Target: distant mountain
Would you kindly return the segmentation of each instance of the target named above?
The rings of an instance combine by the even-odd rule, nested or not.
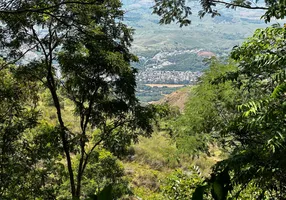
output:
[[[140,57],[144,62],[134,65],[141,69],[152,67],[153,57],[160,53],[167,53],[171,54],[175,51],[184,51],[188,53],[180,55],[180,62],[174,63],[173,60],[179,60],[171,56],[165,60],[173,64],[172,68],[168,66],[168,70],[177,70],[183,71],[194,70],[194,68],[185,65],[194,65],[201,60],[193,58],[194,62],[190,61],[189,57],[196,54],[191,55],[190,51],[198,50],[211,52],[219,56],[225,56],[229,53],[233,46],[240,44],[243,40],[251,35],[255,29],[264,27],[267,25],[259,18],[263,13],[263,11],[242,9],[233,10],[218,6],[221,16],[213,18],[207,16],[201,19],[196,15],[200,9],[199,2],[192,1],[190,5],[194,14],[189,18],[192,20],[192,24],[187,27],[180,28],[178,24],[164,25],[158,25],[159,17],[151,14],[152,10],[151,8],[154,3],[154,0],[122,0],[123,8],[126,12],[124,20],[127,24],[135,29],[134,41],[132,51]],[[162,63],[158,62],[154,65],[161,65]],[[198,66],[195,70],[200,70]],[[200,64],[203,70],[204,67]],[[178,70],[178,65],[180,65]]]
[[[234,10],[219,6],[216,7],[222,15],[214,18],[206,15],[202,20],[197,16],[200,6],[199,1],[191,1],[190,5],[192,9],[193,15],[189,17],[193,22],[189,26],[180,28],[178,24],[164,25],[159,25],[160,18],[156,15],[152,15],[152,6],[155,0],[122,0],[123,8],[126,12],[124,22],[131,27],[135,29],[134,40],[131,51],[137,55],[140,61],[132,64],[143,73],[139,73],[137,80],[148,80],[148,83],[152,83],[152,78],[155,74],[159,74],[163,77],[161,83],[165,83],[164,77],[169,77],[168,74],[172,74],[172,71],[189,72],[201,72],[207,68],[203,61],[204,58],[214,55],[218,57],[227,57],[234,46],[240,44],[248,37],[252,35],[257,28],[262,28],[267,26],[260,18],[264,11],[255,10],[239,9]],[[159,98],[156,94],[161,91],[143,90],[144,86],[139,83],[139,88],[137,93],[143,101],[150,99]],[[174,81],[168,79],[168,83],[176,82],[179,77],[174,77]],[[159,73],[154,73],[151,71],[159,71]],[[148,94],[153,95],[148,98]],[[164,93],[163,88],[161,93]]]

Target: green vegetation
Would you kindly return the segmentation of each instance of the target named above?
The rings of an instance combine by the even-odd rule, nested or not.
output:
[[[167,59],[172,63],[176,63],[163,68],[162,71],[168,71],[173,70],[175,69],[177,71],[200,71],[204,70],[207,66],[203,64],[203,58],[198,56],[197,54],[187,54],[189,55],[183,54],[179,54],[181,55],[177,55],[171,56]]]
[[[217,144],[229,152],[227,157],[215,164],[210,178],[197,187],[202,199],[207,197],[210,192],[214,199],[244,198],[259,199],[268,199],[272,197],[276,199],[285,199],[283,170],[284,162],[282,154],[284,154],[285,119],[285,71],[284,66],[285,60],[283,50],[285,29],[277,25],[268,28],[257,30],[252,38],[248,39],[242,46],[234,49],[231,55],[238,67],[237,69],[231,64],[223,65],[213,61],[210,69],[203,76],[201,82],[195,89],[184,115],[173,124],[174,134],[179,148],[192,154],[208,150],[207,144]],[[255,190],[255,194],[249,192]],[[193,196],[199,193],[194,192]]]
[[[283,166],[284,160],[281,155],[284,151],[285,122],[284,124],[285,112],[284,106],[285,98],[285,70],[284,66],[285,60],[284,53],[281,52],[284,46],[284,41],[285,29],[276,25],[275,27],[270,27],[266,29],[257,30],[252,38],[248,39],[241,47],[234,49],[231,56],[239,63],[237,72],[226,75],[223,79],[234,79],[236,83],[243,85],[241,87],[247,88],[246,96],[248,97],[246,102],[238,106],[238,114],[228,125],[225,131],[232,135],[234,141],[238,141],[240,145],[235,146],[229,158],[218,164],[215,169],[215,173],[219,174],[222,171],[226,171],[232,175],[231,180],[233,184],[243,185],[247,186],[252,183],[258,186],[260,190],[256,195],[265,198],[270,195],[278,199],[285,199],[284,186],[284,178],[280,175],[285,173]]]
[[[164,86],[165,87],[160,87],[160,88],[155,86],[153,87],[148,86],[141,84],[140,83],[137,87],[137,91],[136,95],[141,102],[149,102],[156,101],[160,100],[163,96],[171,93],[177,90],[179,88],[172,88]]]
[[[232,117],[232,112],[235,108],[233,106],[239,104],[241,96],[238,89],[232,88],[230,80],[229,82],[213,85],[211,81],[227,72],[235,70],[236,68],[233,63],[225,65],[213,60],[209,70],[208,69],[200,79],[201,83],[191,89],[191,97],[185,108],[185,113],[172,124],[176,137],[177,144],[182,151],[186,151],[191,154],[202,151],[208,151],[208,145],[220,138],[219,131],[226,124],[228,124]]]
[[[142,107],[135,96],[135,69],[130,66],[131,61],[138,59],[127,50],[132,40],[132,30],[121,22],[123,14],[120,1],[115,0],[98,3],[91,2],[62,4],[54,1],[32,1],[25,3],[12,1],[7,5],[1,2],[1,6],[10,8],[9,12],[0,12],[1,27],[1,42],[6,53],[6,62],[1,61],[1,70],[4,74],[1,78],[1,95],[3,102],[3,109],[0,114],[8,118],[1,123],[1,163],[1,199],[81,199],[90,196],[101,197],[101,191],[108,190],[113,198],[118,198],[127,192],[121,178],[122,170],[114,157],[123,155],[130,144],[137,141],[139,136],[149,136],[152,132],[152,122],[157,115],[155,106]],[[42,54],[29,60],[25,59],[26,53],[32,50],[36,50]],[[32,101],[28,98],[30,93],[36,93]],[[49,114],[45,116],[40,115],[41,110]],[[49,102],[41,98],[42,92]],[[20,61],[17,66],[9,65]],[[14,142],[21,143],[10,146]],[[36,86],[30,87],[29,82]],[[10,129],[16,133],[10,134]],[[50,7],[54,3],[59,5]],[[71,104],[66,107],[65,103]],[[75,118],[70,117],[75,114]],[[50,120],[45,117],[50,116]]]
[[[56,0],[22,1],[9,0],[0,2],[0,41],[1,45],[0,78],[0,199],[86,199],[93,200],[132,199],[136,198],[149,199],[207,200],[248,199],[286,199],[285,157],[286,135],[285,119],[286,113],[286,61],[285,46],[286,26],[282,27],[278,24],[263,29],[259,29],[241,45],[234,48],[227,59],[212,58],[208,60],[209,67],[200,78],[196,86],[180,89],[181,93],[189,89],[189,100],[184,107],[175,108],[170,105],[142,105],[136,97],[136,69],[130,65],[139,59],[130,52],[133,30],[123,23],[124,13],[120,0],[96,1],[84,0],[75,2]],[[264,10],[262,17],[269,23],[272,18],[281,19],[285,17],[285,2],[267,0],[265,6],[255,5],[247,1],[200,1],[202,9],[199,13],[201,17],[208,13],[214,16],[220,14],[213,8],[217,4],[223,4],[229,7],[239,7]],[[189,24],[190,9],[184,0],[174,1],[156,0],[153,12],[161,16],[160,23],[168,24],[176,20],[181,26]],[[170,70],[171,65],[166,64],[166,56],[182,70],[200,67],[193,63],[185,68],[189,61],[201,62],[196,55],[185,58],[186,53],[199,53],[199,51],[186,49],[172,52],[163,52],[152,49],[146,56],[154,56],[151,61],[144,57],[146,64],[162,60]],[[156,98],[163,93],[158,88],[139,85],[138,90],[147,91]],[[242,33],[232,34],[226,31],[221,37],[229,41],[237,37],[242,38]],[[220,23],[232,23],[236,20],[230,15],[215,19]],[[244,23],[256,23],[254,19],[245,17],[240,20]],[[157,45],[156,40],[150,37],[149,46]],[[174,88],[163,88],[166,93],[173,92]],[[194,40],[194,49],[201,42]],[[202,35],[213,37],[204,31]],[[145,64],[139,63],[139,67],[144,68]]]
[[[127,176],[130,180],[131,188],[133,188],[134,195],[144,199],[166,199],[168,195],[170,195],[175,192],[174,188],[171,189],[171,183],[177,179],[184,177],[188,180],[194,178],[203,181],[206,176],[210,173],[210,169],[213,164],[215,164],[220,157],[222,152],[216,147],[211,147],[210,152],[211,156],[209,156],[205,153],[200,153],[200,157],[193,157],[186,153],[183,153],[176,145],[176,143],[167,131],[160,131],[153,134],[152,138],[140,138],[139,143],[132,146],[132,154],[123,161]],[[191,196],[191,191],[194,191],[194,186],[188,194]],[[184,187],[188,187],[185,183]],[[164,124],[160,125],[164,127]],[[180,194],[183,196],[186,194]]]

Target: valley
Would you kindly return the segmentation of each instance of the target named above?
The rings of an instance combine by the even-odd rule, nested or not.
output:
[[[137,90],[137,96],[143,102],[158,100],[164,96],[164,94],[169,94],[175,90],[163,88],[157,89],[149,88],[147,84],[181,84],[194,85],[204,70],[208,68],[208,59],[215,56],[221,59],[228,59],[228,56],[233,47],[239,45],[258,28],[262,28],[267,26],[264,21],[260,19],[263,12],[258,10],[254,10],[236,9],[237,10],[228,9],[222,6],[217,6],[221,16],[213,18],[206,16],[201,19],[197,16],[200,8],[199,2],[189,2],[192,8],[193,14],[190,18],[192,22],[190,26],[179,28],[179,24],[160,25],[158,16],[152,14],[153,1],[147,0],[122,0],[123,6],[126,12],[124,19],[125,23],[134,28],[134,39],[131,50],[139,58],[139,62],[133,64],[134,67],[138,69],[137,80],[138,87]],[[274,20],[273,23],[279,22]]]

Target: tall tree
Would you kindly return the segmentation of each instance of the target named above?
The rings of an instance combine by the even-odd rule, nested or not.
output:
[[[93,152],[100,145],[119,155],[131,141],[137,140],[138,135],[148,136],[152,130],[151,121],[154,116],[154,108],[141,107],[135,97],[135,76],[136,70],[130,67],[130,62],[137,58],[129,52],[129,47],[132,40],[132,30],[122,23],[123,12],[120,1],[116,0],[72,2],[43,0],[44,1],[5,1],[1,5],[13,12],[0,12],[1,32],[1,42],[7,62],[13,62],[20,63],[16,69],[16,73],[31,80],[39,81],[50,91],[57,118],[57,132],[52,134],[58,134],[61,142],[61,148],[64,153],[69,176],[70,189],[72,198],[77,199],[81,197],[83,175]],[[79,131],[74,131],[63,118],[63,109],[60,94],[68,98],[74,103],[75,111],[79,117]],[[28,52],[35,52],[39,55],[30,59],[26,56]],[[8,65],[2,64],[0,68],[5,69]],[[72,161],[78,158],[79,162]]]

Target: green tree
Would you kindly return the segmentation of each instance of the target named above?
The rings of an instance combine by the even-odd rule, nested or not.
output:
[[[37,95],[35,91],[37,91],[37,85],[29,81],[25,81],[16,78],[11,71],[16,66],[9,66],[9,68],[0,71],[0,95],[1,99],[0,108],[0,196],[4,199],[10,199],[15,198],[15,193],[19,193],[24,197],[28,194],[29,188],[25,188],[27,189],[26,193],[22,191],[19,185],[25,183],[25,178],[31,170],[30,166],[33,162],[28,156],[24,156],[26,150],[26,145],[24,140],[22,140],[24,131],[36,126],[38,113],[36,109]],[[4,63],[1,59],[0,62],[2,64]],[[9,191],[15,191],[12,193]]]
[[[60,143],[53,143],[52,148],[60,148],[66,162],[63,166],[67,168],[70,191],[70,196],[64,197],[78,199],[82,196],[82,183],[85,171],[92,155],[96,148],[105,148],[119,156],[132,141],[136,141],[139,135],[150,136],[152,129],[151,121],[154,117],[155,107],[141,107],[135,96],[135,76],[136,70],[130,67],[130,62],[138,59],[130,53],[128,49],[132,40],[132,30],[122,23],[123,12],[120,1],[116,0],[108,1],[82,1],[82,3],[58,1],[44,1],[9,1],[1,2],[1,7],[9,11],[0,12],[0,19],[1,43],[5,51],[4,55],[9,63],[20,63],[15,70],[18,76],[41,83],[41,87],[47,88],[50,93],[56,113],[57,124],[49,134],[55,134]],[[63,98],[68,98],[72,103],[79,120],[76,130],[64,119]],[[34,58],[27,60],[26,53],[31,51],[39,53]],[[6,69],[8,64],[2,64],[1,68]]]
[[[203,152],[208,152],[210,143],[219,143],[220,139],[220,130],[229,123],[234,116],[236,110],[235,106],[243,100],[238,89],[234,89],[230,81],[216,85],[212,83],[215,79],[227,73],[227,72],[236,71],[236,67],[233,62],[228,64],[224,64],[213,58],[211,61],[210,67],[201,77],[198,85],[191,88],[191,93],[187,104],[183,114],[172,124],[173,133],[175,136],[176,144],[181,151],[194,155]]]
[[[248,102],[239,106],[240,114],[230,122],[225,131],[234,138],[232,139],[238,142],[229,158],[217,164],[214,171],[217,175],[222,171],[227,170],[232,176],[231,180],[233,185],[239,185],[243,191],[249,185],[254,184],[260,188],[259,198],[263,198],[266,193],[278,199],[285,199],[285,161],[284,157],[285,151],[285,82],[286,78],[285,73],[285,63],[286,61],[284,52],[285,46],[285,28],[275,26],[264,29],[260,29],[255,32],[254,36],[249,39],[241,46],[234,49],[231,56],[239,63],[237,73],[228,74],[225,78],[230,80],[230,75],[237,82],[242,82],[247,90],[248,98]]]

